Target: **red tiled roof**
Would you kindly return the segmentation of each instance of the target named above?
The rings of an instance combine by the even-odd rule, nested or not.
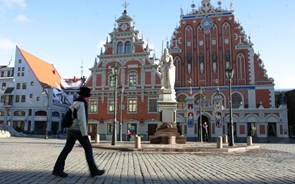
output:
[[[41,59],[17,47],[17,48],[20,52],[30,67],[32,71],[43,87],[52,87],[57,89],[61,89],[61,77],[53,65],[48,63]]]

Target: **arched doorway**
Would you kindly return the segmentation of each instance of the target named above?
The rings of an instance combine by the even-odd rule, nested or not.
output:
[[[210,125],[208,117],[204,115],[201,115],[198,119],[198,140],[201,141],[210,141],[211,134],[210,129],[211,129],[211,125]],[[206,132],[203,126],[206,121],[207,126],[208,124],[207,130],[207,134],[206,136]]]

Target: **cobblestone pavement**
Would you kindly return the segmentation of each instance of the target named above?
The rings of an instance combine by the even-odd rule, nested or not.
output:
[[[295,144],[259,144],[261,149],[256,149],[245,151],[230,153],[172,153],[150,152],[125,152],[113,150],[94,149],[95,160],[100,169],[106,169],[106,175],[90,178],[83,150],[80,146],[75,147],[68,157],[65,170],[69,175],[67,178],[61,178],[51,175],[52,168],[58,155],[65,143],[65,139],[49,139],[47,140],[39,138],[0,138],[0,184],[29,183],[40,184],[47,183],[53,184],[58,183],[95,183],[113,184],[125,183],[154,184],[213,183],[259,183],[276,184],[295,183]]]

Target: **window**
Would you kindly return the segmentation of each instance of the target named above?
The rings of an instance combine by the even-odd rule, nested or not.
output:
[[[90,104],[89,102],[90,106],[89,112],[92,113],[97,113],[98,111],[98,102],[95,100],[90,100]]]
[[[26,89],[27,87],[27,83],[23,83],[22,85],[22,89]]]
[[[25,116],[25,111],[21,111],[19,110],[14,112],[14,116]]]
[[[129,86],[136,86],[137,84],[137,74],[130,74],[129,77]]]
[[[21,67],[18,67],[18,71],[21,71]]]
[[[131,42],[127,41],[125,44],[125,53],[128,54],[126,53],[131,53]]]
[[[135,99],[129,99],[128,102],[128,112],[136,112],[137,110],[137,100]]]
[[[109,104],[108,109],[109,112],[114,112],[114,100],[109,100]]]
[[[33,86],[34,86],[34,82],[31,82],[30,85]]]
[[[15,97],[15,102],[20,102],[20,97],[21,96],[17,95]]]
[[[21,88],[21,83],[17,83],[17,84],[16,88],[19,89]]]
[[[110,74],[109,81],[109,87],[114,87],[115,85],[115,76],[111,75]]]
[[[268,125],[268,131],[267,132],[269,137],[275,137],[277,133],[276,132],[276,123],[274,122],[269,122]]]
[[[148,106],[149,112],[157,112],[157,99],[149,99],[149,108]]]
[[[27,96],[23,95],[21,97],[21,102],[25,102],[26,101],[26,97]]]
[[[232,108],[239,108],[241,106],[242,102],[242,96],[238,93],[233,93],[232,96]]]
[[[33,94],[30,94],[30,98],[33,98]]]
[[[5,90],[6,88],[6,83],[2,83],[2,90]]]
[[[120,41],[117,45],[117,54],[122,54],[123,52],[123,43],[121,42]]]
[[[18,60],[20,64],[22,61],[21,59]]]
[[[112,134],[113,130],[113,124],[112,123],[108,123],[107,126],[107,134],[110,135]]]

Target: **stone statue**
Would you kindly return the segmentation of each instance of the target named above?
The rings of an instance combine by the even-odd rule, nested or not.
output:
[[[166,47],[164,50],[164,54],[161,58],[160,63],[161,79],[161,83],[162,89],[174,89],[175,77],[175,67],[173,62],[173,58],[172,55],[169,54],[169,51]]]

